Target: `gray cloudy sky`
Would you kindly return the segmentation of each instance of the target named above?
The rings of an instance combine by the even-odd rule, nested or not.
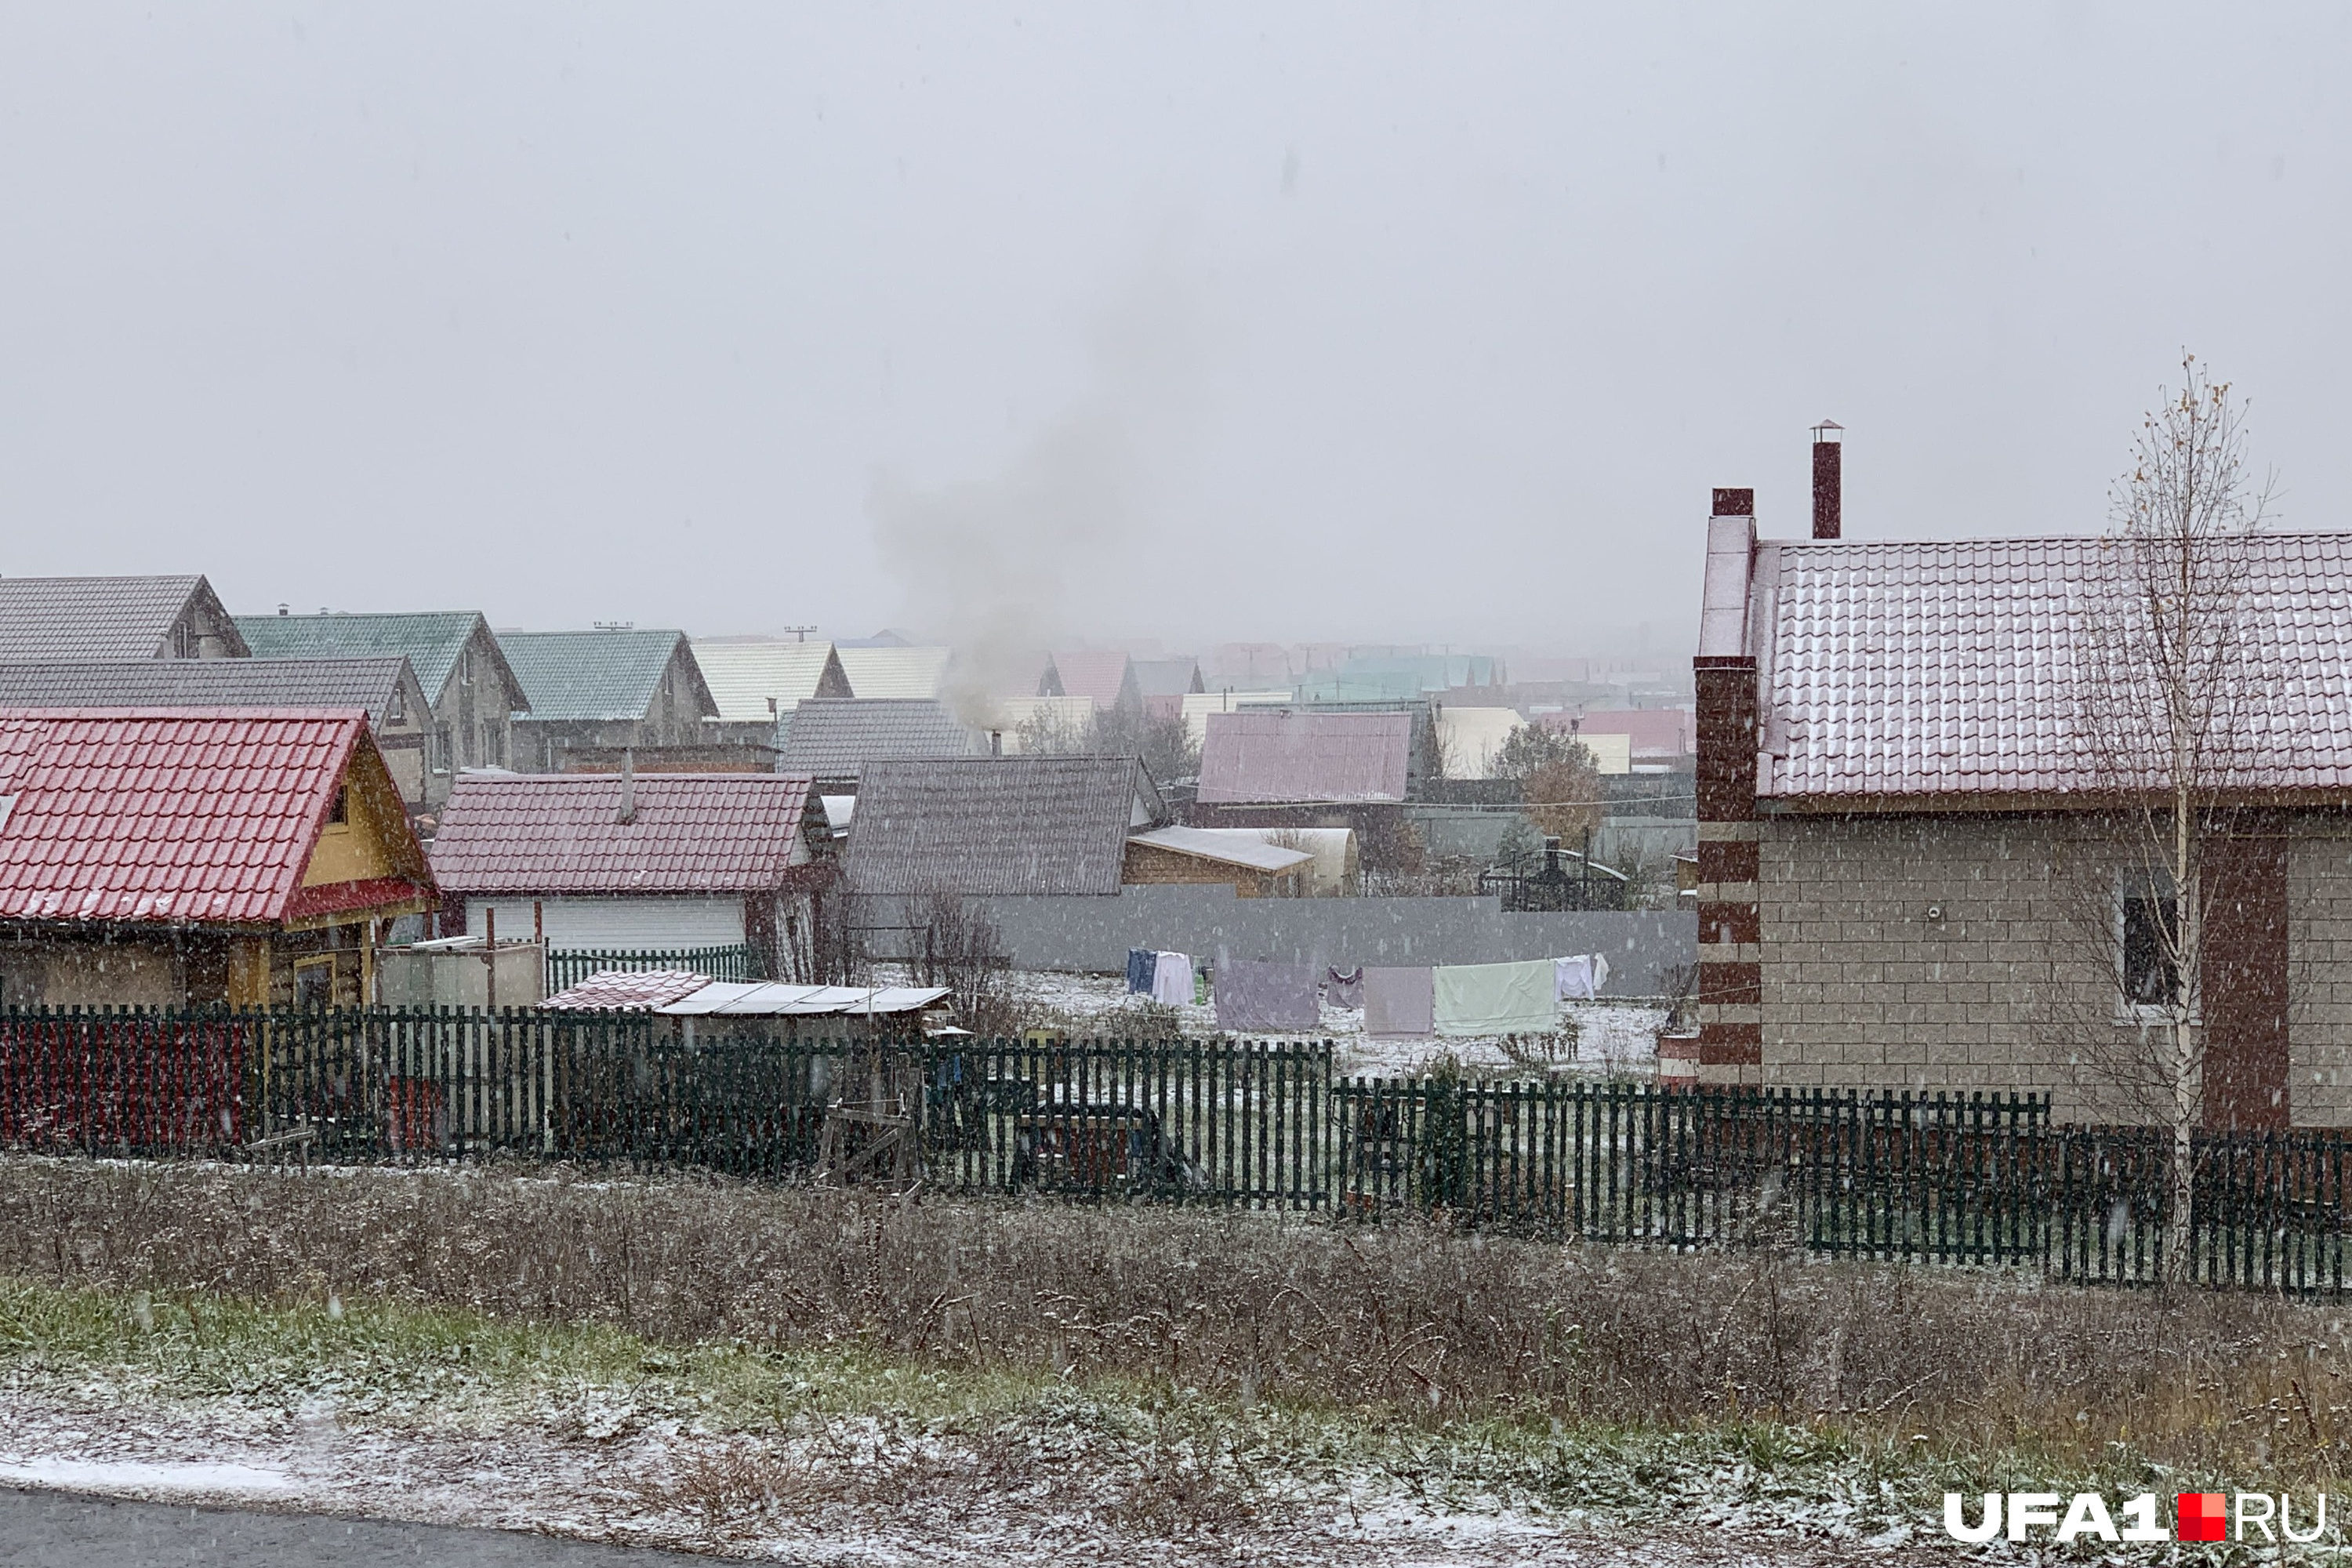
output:
[[[2339,8],[986,4],[947,5],[0,6],[0,494],[8,574],[205,570],[236,609],[475,606],[531,626],[623,618],[718,633],[812,621],[851,635],[907,616],[962,627],[1045,618],[1076,634],[1583,643],[1650,621],[1663,645],[1688,637],[1708,485],[1755,484],[1768,531],[1804,528],[1807,426],[1826,415],[1848,425],[1848,531],[1917,535],[2096,529],[2137,418],[2186,343],[2252,395],[2254,454],[2280,468],[2293,525],[2336,528],[2347,475],[2347,14]]]

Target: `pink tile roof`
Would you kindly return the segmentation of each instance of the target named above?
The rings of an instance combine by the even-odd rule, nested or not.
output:
[[[460,895],[765,892],[783,885],[795,860],[812,781],[804,774],[638,774],[634,781],[635,811],[630,822],[618,822],[625,781],[616,774],[524,775],[467,773],[458,777],[442,815],[431,852],[435,878],[444,891]]]
[[[2114,542],[2081,537],[1946,542],[1760,541],[1748,595],[1748,645],[1757,653],[1763,721],[1758,787],[1761,796],[1801,797],[2065,792],[2096,785],[2072,710],[2077,660],[2083,655],[2084,606],[2122,565]],[[2245,602],[2248,656],[2256,687],[2266,693],[2253,768],[2275,788],[2352,788],[2352,533],[2273,533],[2254,540]]]
[[[7,802],[0,831],[0,919],[84,921],[274,923],[285,918],[346,766],[366,732],[361,710],[0,710],[0,799]]]
[[[1055,653],[1051,658],[1060,679],[1064,695],[1089,697],[1099,710],[1108,710],[1118,702],[1128,677],[1130,656],[1116,650],[1084,650]]]
[[[1331,712],[1264,710],[1207,714],[1197,800],[1210,804],[1402,801],[1407,792],[1412,720],[1406,712]]]

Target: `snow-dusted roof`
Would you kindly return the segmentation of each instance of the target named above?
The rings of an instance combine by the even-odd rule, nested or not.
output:
[[[1711,534],[1708,591],[1703,615],[1701,659],[1746,652],[1757,659],[1760,712],[1759,795],[1796,798],[2061,793],[2095,787],[2103,775],[2088,757],[2074,705],[2090,609],[2126,573],[2125,547],[2114,539],[2059,538],[1952,542],[1757,541],[1743,594],[1727,592],[1738,562],[1733,528],[1748,519],[1717,518]],[[2352,533],[2265,533],[2250,542],[2242,627],[2248,678],[2260,693],[2249,767],[2266,788],[2352,788]]]

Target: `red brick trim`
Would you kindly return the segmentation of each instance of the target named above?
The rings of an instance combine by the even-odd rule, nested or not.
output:
[[[1698,965],[1697,996],[1700,1005],[1761,1005],[1761,963],[1716,961]]]
[[[1698,880],[1703,883],[1738,883],[1758,881],[1760,872],[1760,845],[1753,840],[1742,841],[1706,840],[1698,844]]]

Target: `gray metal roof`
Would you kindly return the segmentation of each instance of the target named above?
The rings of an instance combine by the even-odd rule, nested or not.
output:
[[[146,659],[167,656],[169,633],[194,599],[201,597],[234,642],[229,653],[240,657],[248,651],[203,575],[0,578],[0,661]]]
[[[1146,697],[1168,697],[1203,692],[1205,687],[1197,660],[1190,658],[1134,661],[1131,666],[1139,693]]]
[[[0,663],[0,707],[364,709],[379,729],[386,721],[393,697],[409,673],[405,658],[393,658],[331,659],[140,659],[98,662]],[[423,707],[422,689],[411,684],[403,701]]]
[[[683,656],[695,671],[698,712],[715,718],[719,711],[682,632],[665,629],[614,628],[578,632],[507,633],[499,641],[530,700],[532,721],[633,721],[646,718],[673,657]]]
[[[1403,712],[1331,712],[1264,710],[1208,714],[1197,797],[1202,804],[1402,801],[1407,795],[1413,720]]]
[[[1116,894],[1120,885],[1129,834],[1160,825],[1166,814],[1157,788],[1133,756],[1028,755],[1024,756],[876,760],[866,764],[845,862],[853,889],[860,894],[919,895],[935,890],[973,895]]]
[[[804,700],[788,715],[777,764],[778,772],[804,773],[824,780],[856,779],[866,763],[877,759],[972,756],[984,750],[974,732],[957,721],[942,703],[929,699]]]

